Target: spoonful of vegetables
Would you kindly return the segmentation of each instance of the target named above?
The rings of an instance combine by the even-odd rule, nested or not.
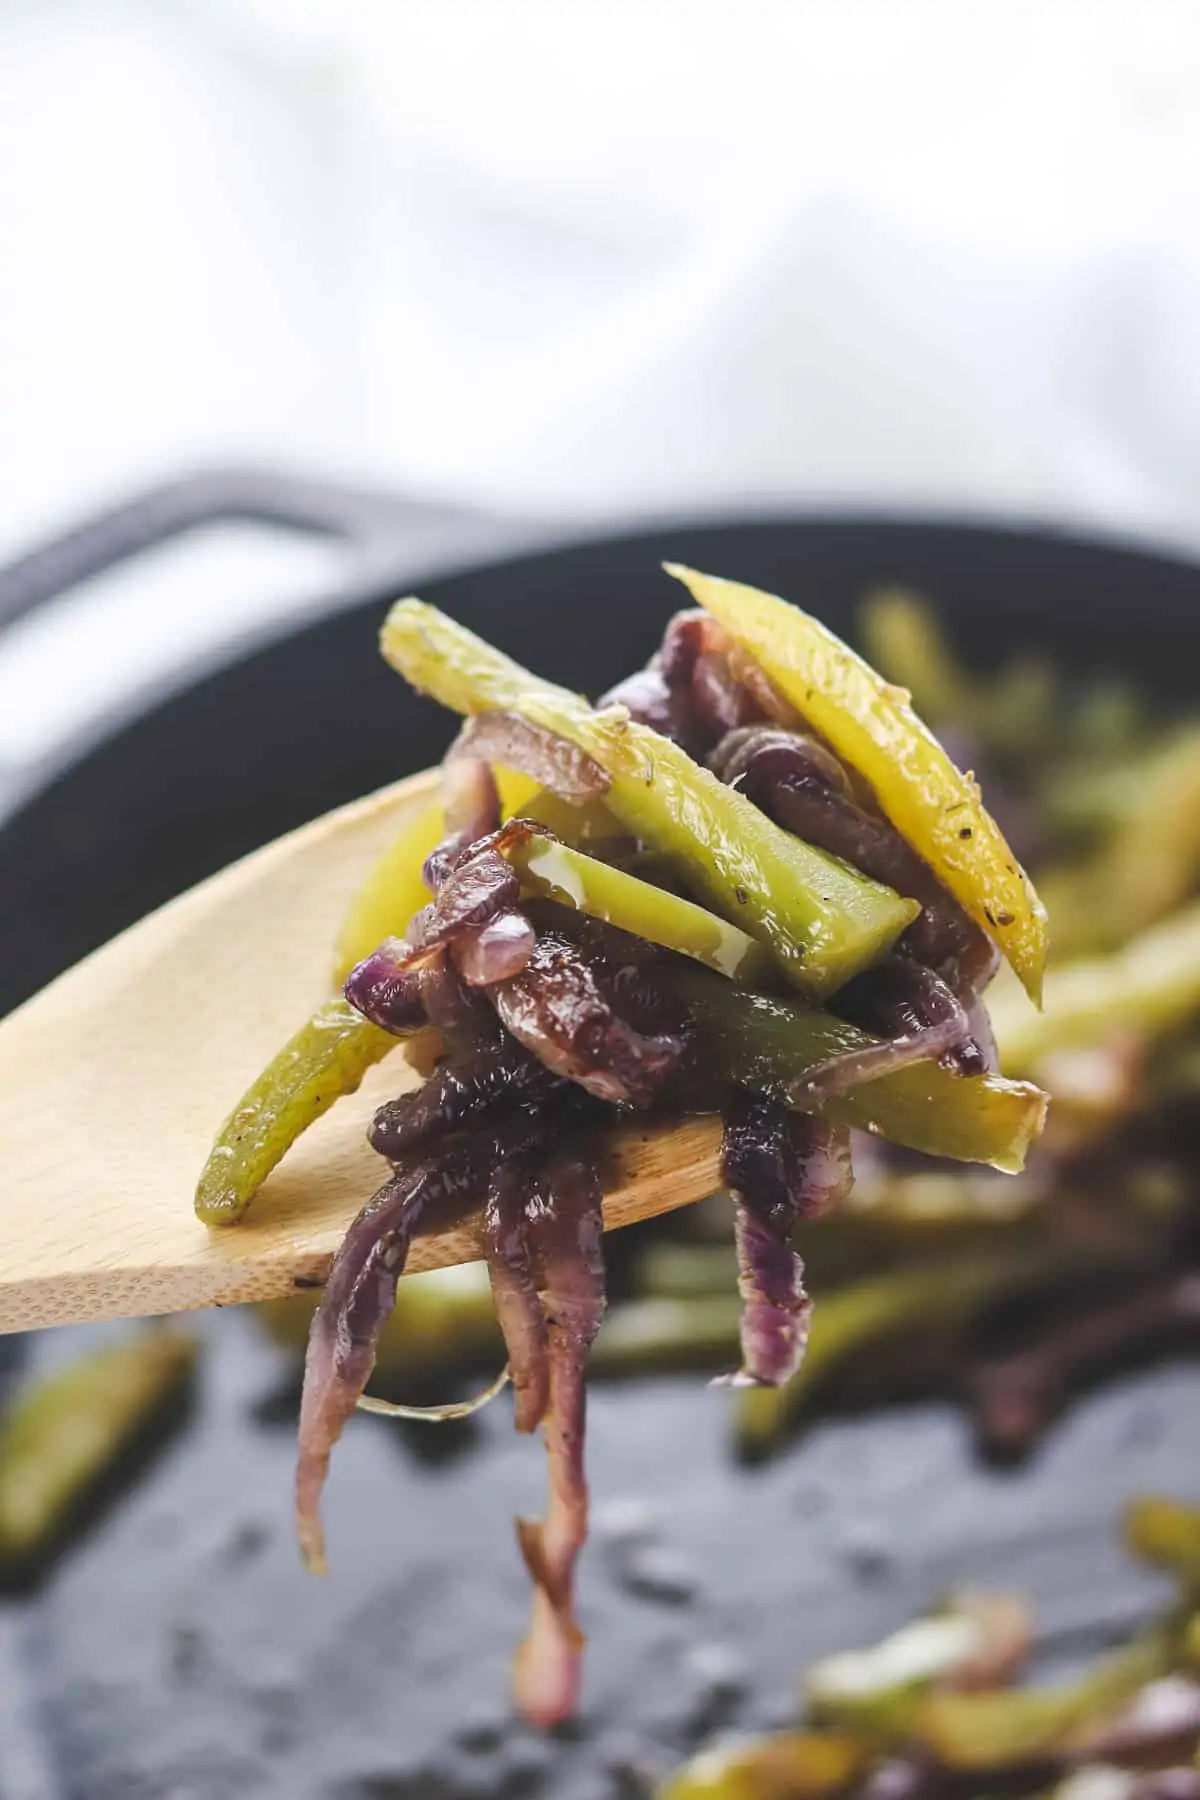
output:
[[[922,1152],[1017,1171],[1045,1116],[1040,1091],[999,1077],[983,993],[1002,953],[1036,1000],[1045,962],[1045,914],[970,777],[956,768],[907,702],[817,622],[773,595],[673,567],[700,606],[672,619],[655,659],[596,705],[538,678],[419,600],[398,601],[383,626],[382,653],[412,684],[466,717],[443,767],[309,826],[177,901],[64,978],[0,1028],[7,1180],[1,1210],[0,1328],[104,1312],[162,1310],[270,1295],[326,1283],[312,1326],[301,1418],[296,1520],[306,1561],[324,1566],[319,1500],[333,1444],[361,1401],[403,1270],[486,1257],[507,1349],[519,1429],[544,1425],[552,1473],[548,1519],[518,1524],[535,1591],[534,1622],[517,1665],[517,1698],[530,1717],[550,1723],[574,1706],[581,1639],[572,1614],[572,1569],[586,1529],[581,1370],[604,1310],[603,1230],[729,1188],[734,1208],[743,1306],[741,1384],[784,1382],[804,1353],[809,1309],[791,1229],[848,1192],[852,1127]],[[180,1201],[202,1163],[193,1216]]]

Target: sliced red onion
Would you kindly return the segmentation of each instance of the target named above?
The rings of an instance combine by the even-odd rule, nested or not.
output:
[[[546,1729],[570,1717],[577,1707],[584,1640],[574,1617],[573,1587],[575,1563],[588,1535],[588,1491],[584,1466],[586,1406],[583,1366],[605,1312],[601,1187],[595,1170],[583,1161],[561,1156],[545,1171],[543,1204],[530,1207],[530,1241],[540,1273],[550,1346],[550,1401],[544,1424],[550,1483],[547,1509],[543,1521],[518,1520],[518,1541],[536,1588],[529,1631],[514,1658],[514,1692],[520,1710],[533,1723]]]
[[[761,711],[755,698],[733,673],[725,649],[704,649],[696,659],[691,678],[691,691],[696,714],[710,735],[723,733],[746,726],[761,719]]]
[[[806,1071],[789,1089],[789,1103],[803,1111],[820,1108],[830,1100],[916,1062],[941,1059],[962,1074],[980,1074],[986,1066],[982,1051],[970,1036],[968,1015],[947,984],[931,971],[907,958],[893,957],[850,982],[837,993],[833,1005],[839,1015],[868,1031],[885,1034],[882,1042],[836,1056]]]
[[[719,624],[701,609],[684,609],[673,615],[666,626],[657,660],[663,676],[669,687],[677,689],[690,685],[697,659],[707,645],[714,641],[714,633],[723,633]]]
[[[505,1342],[515,1398],[516,1430],[531,1433],[542,1420],[549,1402],[550,1367],[548,1330],[529,1246],[526,1213],[531,1187],[530,1171],[522,1164],[500,1163],[491,1171],[483,1228],[494,1303]]]
[[[966,1004],[966,1008],[969,1036],[967,1041],[974,1047],[979,1059],[978,1073],[998,1073],[1000,1068],[999,1052],[989,1014],[981,994],[975,994]]]
[[[1200,1768],[1193,1766],[1178,1766],[1170,1768],[1144,1771],[1133,1781],[1129,1800],[1200,1800]]]
[[[368,1133],[370,1144],[380,1155],[395,1161],[429,1138],[443,1134],[504,1099],[527,1106],[547,1099],[561,1083],[516,1042],[498,1031],[493,1028],[491,1036],[469,1050],[440,1064],[420,1089],[383,1104],[376,1112]]]
[[[784,1146],[787,1181],[795,1222],[807,1222],[823,1216],[848,1198],[854,1182],[851,1135],[849,1129],[812,1115],[789,1114]]]
[[[797,728],[801,723],[799,716],[788,700],[777,690],[761,667],[740,645],[730,638],[725,654],[731,675],[753,699],[763,717],[769,721],[787,728]]]
[[[536,930],[522,912],[514,908],[499,912],[475,931],[467,932],[453,946],[452,952],[456,966],[468,985],[482,987],[514,977],[526,967],[536,943]]]
[[[852,1181],[848,1132],[817,1118],[795,1118],[784,1107],[764,1097],[738,1093],[731,1097],[725,1111],[722,1156],[724,1177],[733,1197],[740,1291],[743,1302],[741,1325],[742,1365],[731,1384],[777,1386],[790,1379],[802,1360],[810,1324],[811,1304],[804,1288],[802,1260],[791,1250],[790,1235],[797,1218],[815,1215],[846,1196]]]
[[[936,973],[908,957],[896,955],[858,976],[835,995],[834,1010],[855,1025],[902,1045],[922,1059],[935,1056],[962,1075],[983,1074],[987,1065],[982,1051],[971,1035],[968,1012],[949,986]],[[893,1061],[886,1067],[900,1066]]]
[[[597,703],[599,709],[623,707],[630,717],[678,743],[692,753],[698,744],[696,723],[691,703],[690,690],[671,689],[655,660],[646,668],[637,672],[607,692]]]
[[[1092,1763],[1143,1766],[1178,1761],[1194,1756],[1200,1737],[1200,1684],[1186,1674],[1172,1673],[1147,1684],[1124,1709],[1080,1734],[1072,1748],[1077,1759]],[[1164,1797],[1189,1794],[1200,1797],[1200,1769],[1170,1771],[1191,1774],[1193,1784],[1190,1788],[1149,1790]],[[1138,1785],[1138,1800],[1143,1800],[1143,1788]]]
[[[378,1335],[391,1312],[413,1229],[437,1189],[432,1166],[424,1162],[394,1175],[369,1202],[351,1226],[336,1257],[310,1331],[301,1406],[296,1484],[296,1526],[303,1559],[310,1572],[325,1573],[326,1564],[320,1502],[333,1448],[364,1389],[374,1364]],[[443,1182],[452,1182],[449,1163],[439,1169]]]
[[[761,724],[727,731],[707,760],[710,768],[725,784],[739,787],[752,799],[775,783],[807,785],[814,789],[842,795],[850,794],[849,778],[834,753],[812,736]]]
[[[369,1021],[397,1036],[407,1036],[427,1023],[419,980],[410,969],[411,945],[402,939],[390,938],[351,971],[344,988],[346,1000]]]
[[[917,960],[943,974],[956,991],[981,991],[983,966],[989,959],[988,941],[922,859],[890,823],[862,809],[851,796],[845,774],[830,751],[811,738],[770,727],[748,728],[722,741],[708,760],[720,778],[735,786],[781,826],[922,905],[922,913],[904,933],[900,944]]]
[[[447,835],[458,839],[463,849],[498,829],[500,822],[500,800],[495,778],[483,753],[473,755],[465,751],[456,755],[453,746],[451,752],[444,758],[441,771],[441,789]]]
[[[553,1127],[528,1115],[516,1114],[501,1127],[443,1139],[396,1171],[353,1221],[335,1258],[310,1330],[301,1406],[295,1495],[297,1533],[305,1565],[313,1572],[325,1571],[325,1550],[319,1505],[333,1448],[359,1400],[374,1365],[378,1335],[390,1315],[414,1229],[433,1210],[448,1224],[484,1193],[496,1157],[517,1155]]]
[[[450,942],[459,933],[482,926],[502,911],[514,906],[520,895],[519,877],[505,858],[492,847],[476,847],[442,882],[432,908],[420,950],[425,954]]]
[[[658,661],[667,686],[675,696],[688,695],[696,722],[710,749],[721,733],[764,719],[793,728],[799,721],[794,709],[775,688],[761,668],[715,618],[697,609],[679,613],[668,623]]]
[[[549,929],[540,933],[527,967],[518,977],[486,990],[507,1030],[554,1073],[572,1081],[604,1101],[648,1106],[681,1059],[682,1041],[674,1036],[642,1034],[619,1015],[602,991],[581,949],[563,934]]]
[[[446,763],[452,767],[461,759],[478,759],[522,772],[576,805],[607,792],[612,780],[602,766],[567,739],[512,712],[496,711],[477,713],[467,720],[447,754]]]
[[[496,1035],[494,1013],[480,994],[464,984],[449,959],[443,957],[418,971],[422,1000],[429,1021],[450,1045],[470,1053],[479,1043],[492,1041]]]
[[[686,1023],[686,1009],[671,995],[662,978],[667,953],[645,940],[583,912],[543,907],[535,917],[577,947],[603,997],[620,1015],[644,1034],[681,1037]]]

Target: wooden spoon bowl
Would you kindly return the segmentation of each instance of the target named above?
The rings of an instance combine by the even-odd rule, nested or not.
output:
[[[264,1186],[243,1226],[208,1230],[193,1215],[192,1191],[215,1132],[254,1076],[330,989],[331,947],[349,899],[385,846],[435,790],[437,773],[430,770],[332,813],[253,854],[162,908],[78,965],[0,1024],[0,1332],[108,1316],[160,1313],[274,1297],[322,1282],[346,1226],[386,1171],[366,1141],[365,1128],[376,1105],[418,1079],[399,1052],[371,1070],[358,1093],[340,1102],[300,1139]],[[610,1228],[688,1204],[719,1186],[719,1125],[699,1118],[677,1126],[626,1130],[617,1136],[604,1215]],[[449,1233],[417,1239],[408,1262],[413,1272],[473,1259],[481,1252],[470,1223]]]

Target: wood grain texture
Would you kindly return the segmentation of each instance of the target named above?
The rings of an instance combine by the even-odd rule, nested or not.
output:
[[[331,948],[349,896],[412,809],[428,801],[437,779],[430,771],[331,814],[256,853],[161,909],[67,973],[0,1026],[0,1332],[113,1316],[161,1313],[272,1297],[323,1280],[346,1225],[387,1171],[365,1141],[365,1126],[378,1102],[416,1079],[400,1053],[388,1058],[296,1144],[257,1197],[245,1226],[209,1231],[193,1216],[192,1191],[214,1133],[253,1077],[329,989]],[[605,1220],[614,1227],[689,1203],[719,1186],[719,1125],[699,1118],[677,1127],[623,1131],[616,1142]],[[469,1227],[416,1241],[408,1266],[414,1271],[472,1259],[479,1253],[475,1233]]]

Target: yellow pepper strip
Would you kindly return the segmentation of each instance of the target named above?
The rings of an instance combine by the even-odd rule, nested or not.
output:
[[[1047,1055],[1069,1046],[1091,1044],[1118,1030],[1163,1037],[1200,1013],[1200,903],[1145,931],[1115,954],[1051,968],[1047,976],[1044,1012],[1032,1013],[1015,991],[998,988],[990,1011],[1004,1069],[1009,1074],[1033,1074]]]
[[[195,1196],[196,1215],[208,1226],[238,1224],[258,1188],[300,1135],[340,1098],[357,1090],[367,1069],[396,1047],[397,1038],[364,1019],[340,997],[321,1006],[292,1037],[243,1096],[220,1130],[200,1177]]]
[[[823,625],[786,601],[753,588],[674,565],[666,567],[755,659],[792,705],[871,786],[882,810],[981,928],[999,945],[1035,1002],[1040,998],[1047,948],[1047,917],[1034,889],[982,802],[974,779],[960,772],[911,708],[907,691],[892,687]]]
[[[729,1747],[702,1752],[657,1789],[654,1800],[829,1800],[845,1790],[862,1771],[870,1753],[850,1736],[800,1730],[735,1743]]]
[[[891,891],[779,829],[742,795],[693,762],[677,745],[627,717],[622,709],[596,714],[582,698],[537,678],[433,608],[411,598],[392,606],[380,640],[385,658],[417,688],[459,711],[508,710],[571,741],[593,758],[611,778],[604,802],[629,830],[669,857],[711,908],[768,945],[786,975],[802,990],[821,998],[882,957],[920,909]]]
[[[552,839],[536,837],[506,848],[504,855],[520,876],[525,891],[576,909],[651,942],[693,958],[726,977],[754,985],[770,981],[774,964],[763,946],[736,927],[687,900]]]
[[[78,1506],[156,1415],[178,1394],[193,1369],[197,1350],[196,1339],[177,1330],[150,1330],[96,1352],[31,1385],[15,1401],[0,1430],[0,1567],[16,1570],[37,1562],[54,1544]]]
[[[351,901],[338,934],[333,975],[334,985],[340,989],[351,971],[391,936],[402,937],[414,914],[432,898],[421,877],[425,860],[444,836],[444,810],[440,800],[430,802],[415,815],[379,857]]]

